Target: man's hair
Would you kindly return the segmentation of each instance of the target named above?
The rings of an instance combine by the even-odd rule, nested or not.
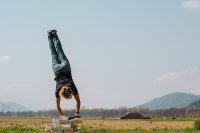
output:
[[[66,85],[62,86],[62,87],[59,92],[59,96],[66,98],[67,98],[73,95],[73,93],[70,88]]]

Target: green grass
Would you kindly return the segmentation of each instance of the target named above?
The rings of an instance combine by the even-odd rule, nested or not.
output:
[[[0,127],[0,133],[44,133],[44,132],[38,129],[27,128],[19,126],[11,126],[7,127]]]
[[[85,127],[83,127],[85,126],[81,127],[81,133],[200,133],[200,130],[196,130],[192,128],[178,130],[174,129],[154,129],[150,130],[140,129],[97,129]],[[24,128],[26,127],[16,126],[12,126],[8,127],[1,127],[0,129],[0,133],[46,133],[40,129]]]
[[[81,133],[200,133],[200,131],[199,130],[191,129],[192,128],[188,129],[183,129],[179,130],[171,129],[154,129],[150,130],[140,129],[96,129],[84,127],[81,127]]]

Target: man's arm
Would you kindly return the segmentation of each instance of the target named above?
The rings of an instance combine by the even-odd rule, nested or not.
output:
[[[58,113],[59,111],[60,117],[61,117],[65,116],[64,115],[60,107],[60,97],[58,98],[56,98],[56,106]]]
[[[79,94],[75,95],[74,96],[74,97],[76,101],[77,105],[76,103],[76,113],[79,114],[80,112],[80,103],[81,105]]]

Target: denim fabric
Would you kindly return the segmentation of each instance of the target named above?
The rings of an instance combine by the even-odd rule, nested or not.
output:
[[[50,51],[51,49],[52,59],[52,68],[56,77],[58,77],[58,76],[63,74],[64,73],[71,73],[71,69],[70,64],[66,56],[65,55],[64,51],[63,51],[61,43],[56,33],[50,35],[48,36]]]

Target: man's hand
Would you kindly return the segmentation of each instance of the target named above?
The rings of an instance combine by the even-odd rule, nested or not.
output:
[[[75,118],[81,118],[81,115],[76,113],[75,116]]]
[[[64,115],[60,115],[61,120],[62,119],[67,117]]]

